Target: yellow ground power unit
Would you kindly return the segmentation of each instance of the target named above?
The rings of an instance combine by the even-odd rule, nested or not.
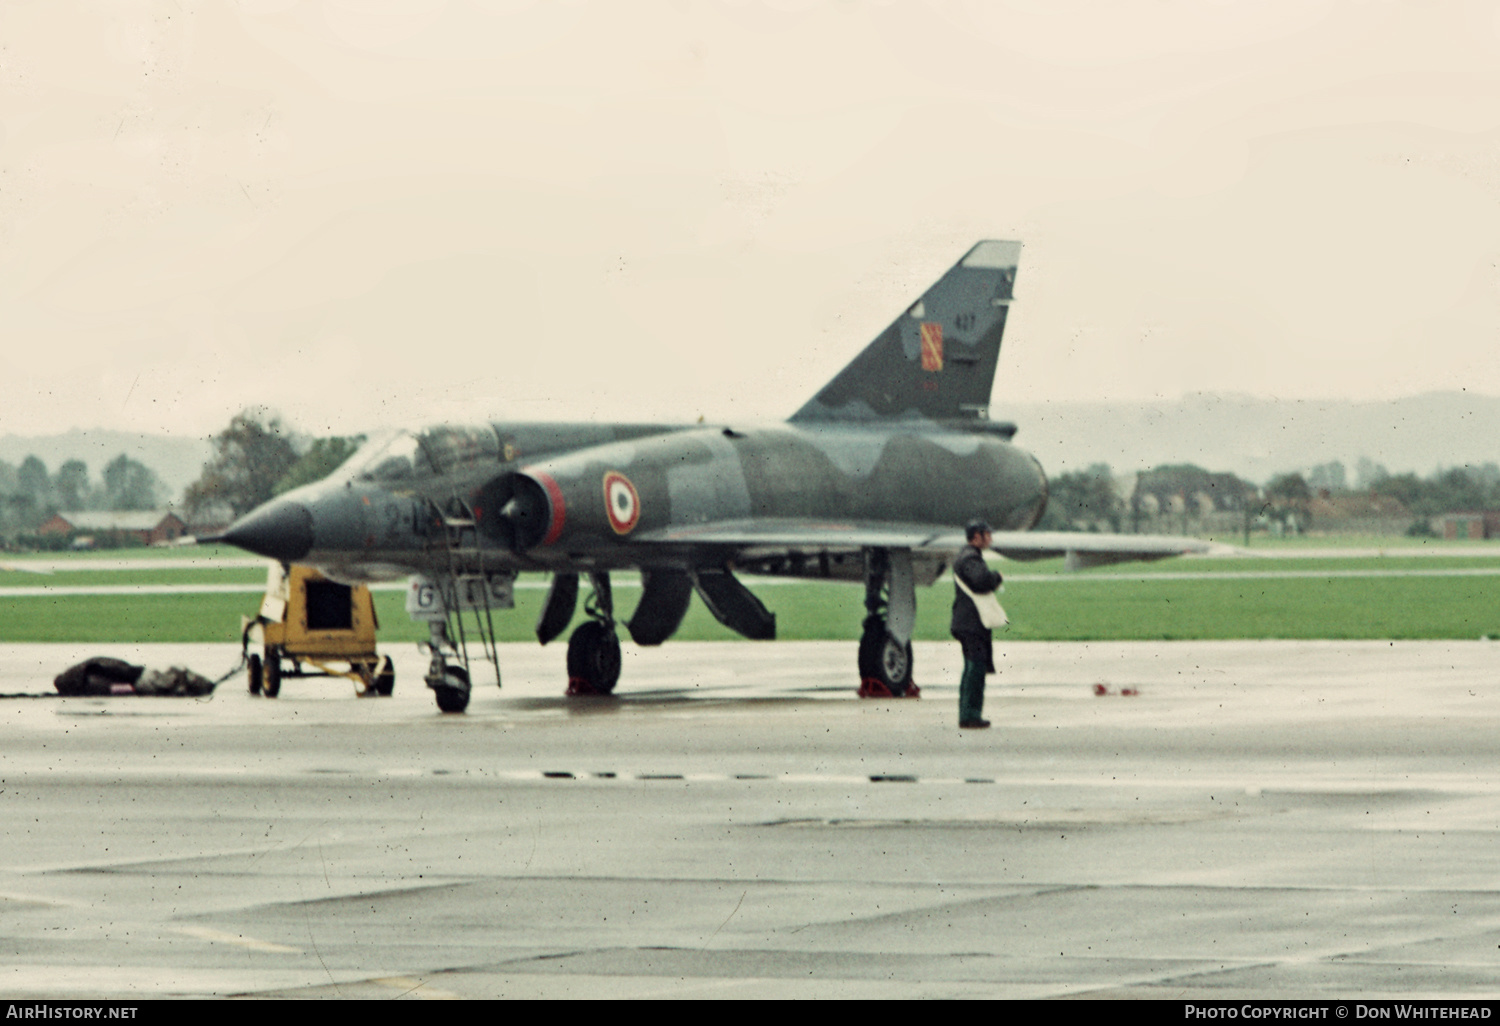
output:
[[[282,680],[288,677],[344,677],[354,682],[359,696],[390,696],[394,687],[394,669],[390,656],[380,657],[376,649],[377,618],[369,588],[363,585],[350,586],[328,579],[311,567],[292,565],[289,571],[275,563],[269,568],[266,591],[257,617],[243,620],[242,641],[247,667],[250,693],[274,698],[279,694]],[[261,653],[251,651],[252,645],[261,648]]]

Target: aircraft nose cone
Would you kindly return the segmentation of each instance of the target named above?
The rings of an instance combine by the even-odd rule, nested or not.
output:
[[[313,544],[313,518],[309,509],[300,503],[289,501],[280,501],[261,506],[236,521],[219,539],[253,553],[288,563],[296,562],[306,556]]]

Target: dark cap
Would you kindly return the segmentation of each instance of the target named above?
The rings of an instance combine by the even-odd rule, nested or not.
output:
[[[987,522],[982,519],[975,519],[968,522],[965,528],[965,533],[966,539],[971,540],[979,534],[992,532]]]

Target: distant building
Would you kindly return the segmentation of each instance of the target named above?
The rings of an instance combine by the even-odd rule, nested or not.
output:
[[[1129,529],[1136,532],[1231,534],[1243,529],[1248,507],[1253,511],[1256,507],[1257,487],[1231,473],[1210,471],[1187,464],[1161,467],[1137,475],[1127,498]]]
[[[1413,522],[1413,514],[1405,505],[1393,496],[1374,493],[1347,493],[1333,494],[1325,489],[1315,493],[1310,505],[1313,526],[1321,533],[1341,534],[1402,535]]]
[[[1445,514],[1440,518],[1442,535],[1445,539],[1478,540],[1500,537],[1500,511],[1453,512]]]
[[[1252,501],[1257,493],[1256,487],[1231,473],[1212,472],[1190,465],[1158,467],[1138,475],[1132,498],[1154,512],[1190,513],[1199,517],[1222,512],[1242,512],[1247,501]]]
[[[113,535],[135,539],[146,545],[164,544],[175,540],[187,533],[187,524],[172,511],[151,511],[98,511],[58,513],[39,527],[37,533],[43,535]]]
[[[201,537],[221,533],[229,527],[236,517],[233,507],[221,500],[212,500],[189,512],[191,520],[188,526],[189,533]]]

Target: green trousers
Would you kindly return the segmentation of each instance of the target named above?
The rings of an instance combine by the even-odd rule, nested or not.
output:
[[[960,683],[959,704],[959,719],[960,723],[982,720],[985,684],[986,666],[966,659]]]

